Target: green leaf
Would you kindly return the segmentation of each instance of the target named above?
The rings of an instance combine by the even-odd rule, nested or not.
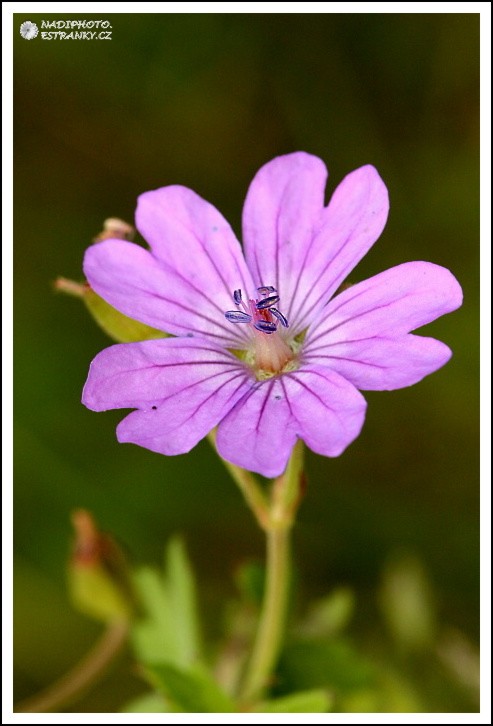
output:
[[[200,659],[201,654],[195,584],[191,567],[182,542],[174,538],[169,544],[166,551],[166,570],[163,575],[153,568],[147,567],[141,568],[135,575],[134,583],[142,604],[146,617],[135,624],[132,634],[135,649],[139,658],[145,662],[170,662],[183,668]]]
[[[320,689],[303,691],[295,693],[259,704],[254,710],[259,713],[324,713],[328,712],[332,704],[333,700],[331,696],[327,691]]]
[[[287,689],[306,688],[326,688],[344,691],[373,686],[376,674],[375,669],[365,656],[359,653],[345,640],[340,638],[323,641],[300,641],[287,646],[284,651],[279,667],[279,677]]]
[[[151,567],[144,567],[137,571],[134,578],[134,583],[147,617],[134,625],[132,632],[132,639],[139,659],[146,661],[158,660],[162,658],[174,661],[180,661],[175,634],[172,612],[166,587],[161,574]]]
[[[198,666],[185,670],[168,663],[161,662],[147,667],[148,676],[153,685],[162,691],[176,706],[180,711],[188,713],[231,713],[237,710],[233,702],[220,688],[210,675],[202,668]]]
[[[384,571],[379,596],[380,605],[388,627],[398,645],[406,651],[420,651],[431,646],[435,638],[437,628],[436,623],[436,610],[431,586],[423,566],[418,558],[409,554],[401,554],[393,558],[387,565]]]
[[[122,713],[164,713],[171,712],[171,710],[160,693],[151,692],[132,700],[125,705],[122,709]]]
[[[341,699],[340,710],[345,713],[375,713],[379,711],[380,705],[380,697],[377,690],[368,688],[350,692]]]
[[[312,605],[309,611],[306,619],[302,626],[302,631],[303,635],[317,638],[334,635],[344,629],[347,625],[354,611],[355,599],[353,591],[346,587],[338,587],[326,597],[316,601]]]
[[[427,710],[420,698],[413,684],[397,673],[389,670],[380,673],[374,687],[353,691],[343,695],[339,704],[341,711],[351,713],[421,713]]]
[[[82,296],[84,302],[91,315],[99,326],[103,329],[105,333],[118,342],[136,342],[151,339],[162,338],[167,337],[167,334],[144,324],[124,315],[114,308],[93,291],[90,287],[86,287]]]
[[[426,711],[419,695],[414,685],[400,673],[394,672],[388,670],[381,675],[379,680],[382,696],[382,703],[381,712],[394,713],[417,713]]]
[[[197,600],[195,582],[191,566],[184,547],[183,541],[178,538],[173,538],[168,545],[166,553],[166,564],[167,586],[174,625],[178,651],[184,662],[191,662],[197,659],[200,649],[199,621],[197,609]]]

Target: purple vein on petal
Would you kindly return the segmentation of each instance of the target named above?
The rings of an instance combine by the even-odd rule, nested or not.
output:
[[[253,254],[256,271],[256,276],[258,286],[263,284],[262,274],[261,276],[257,252],[257,245],[252,245],[252,249],[250,251],[250,255],[252,255]],[[253,270],[252,272],[252,277],[253,275]]]
[[[223,276],[210,251],[201,241],[194,229],[187,228],[187,226],[183,224],[185,228],[195,239],[199,246],[199,248],[203,249],[212,267],[221,281],[227,294],[230,298],[232,292],[230,286]],[[241,279],[245,289],[249,288],[244,278],[244,271],[241,271]],[[228,244],[225,247],[229,255],[230,255],[232,251]],[[239,270],[237,257],[234,255],[235,266]]]
[[[207,360],[201,361],[197,361],[183,361],[172,363],[159,364],[159,363],[132,369],[125,369],[125,373],[136,373],[142,371],[154,369],[159,369],[172,368],[184,366],[188,366],[189,367],[198,365],[231,366],[238,368],[238,363],[234,361],[220,361],[222,362]]]
[[[338,299],[343,297],[344,293],[339,294],[337,297],[332,299],[330,303],[330,313],[327,309],[327,314],[333,315],[342,309],[348,304],[353,302],[362,296],[368,295],[375,289],[379,287],[379,285],[371,285],[349,296],[342,300]],[[309,331],[307,335],[307,345],[311,345],[315,341],[324,336],[329,331],[325,331],[320,335],[312,338]],[[316,321],[309,329],[313,332],[325,322],[325,317]],[[346,318],[343,322],[347,322],[353,318]],[[338,304],[335,303],[339,300]]]
[[[327,382],[327,378],[320,373],[320,372],[315,369],[314,369],[309,368],[309,373],[317,376],[323,380]],[[340,390],[343,386],[339,385],[335,380],[331,379],[330,383]],[[291,378],[296,377],[297,371],[290,373],[287,375]],[[345,379],[341,378],[345,384],[346,383]],[[339,378],[339,374],[337,374],[338,376]]]
[[[288,394],[285,386],[285,382],[282,376],[281,376],[279,380],[280,383],[283,390],[284,395],[291,417],[294,418],[294,417]]]
[[[343,280],[354,266],[352,259],[331,283],[318,297],[314,303],[312,303],[308,310],[302,313],[303,309],[310,298],[308,295],[303,301],[300,308],[297,312],[295,322],[297,330],[302,329],[307,319],[313,311],[321,304],[325,297],[329,298],[324,302],[328,302],[330,295],[327,295],[327,291],[330,287],[337,288],[339,282]],[[343,250],[351,240],[353,229],[342,245],[331,258],[327,263],[316,279],[312,284],[312,290],[316,287],[330,266]]]
[[[218,320],[221,318],[216,319],[210,317],[204,313],[197,311],[194,307],[189,307],[182,302],[178,303],[177,301],[167,298],[160,294],[136,286],[135,289],[142,293],[151,297],[169,304],[178,308],[194,314],[195,316],[213,324],[227,333],[226,336],[213,332],[207,333],[230,342],[237,341],[243,343],[246,339],[234,334],[235,329],[229,329]],[[187,325],[188,326],[180,326],[188,331],[197,333],[203,335],[205,331],[191,327]],[[224,318],[224,312],[222,311],[221,317]]]
[[[211,319],[221,328],[222,328],[229,333],[230,329],[223,325],[222,321],[224,317],[224,309],[204,292],[201,288],[197,287],[181,273],[176,269],[160,261],[160,263],[168,270],[170,274],[175,275],[182,280],[184,284],[192,288],[197,293],[202,296],[205,300],[216,308],[219,314],[217,319]],[[231,331],[230,337],[238,339],[246,342],[248,338],[244,331]],[[228,287],[229,296],[231,292]],[[194,308],[191,311],[196,312]],[[220,319],[221,323],[218,322]],[[185,309],[188,309],[184,306]]]
[[[265,397],[257,420],[255,429],[257,434],[259,431],[260,424],[264,413],[271,393],[276,379],[272,379],[268,384],[268,391],[266,387]]]
[[[376,311],[385,309],[394,305],[396,301],[392,300],[384,304],[369,308],[357,314],[347,318],[339,322],[332,327],[307,342],[307,346],[321,339],[335,330],[353,321]],[[406,294],[399,300],[403,300],[410,295]],[[339,342],[346,342],[344,341],[336,341]],[[332,310],[330,314],[332,315]]]
[[[252,385],[250,389],[236,402],[235,406],[244,406],[247,401],[266,383],[261,381],[252,380]]]
[[[340,259],[344,263],[344,251],[348,248],[348,258],[332,279],[328,276],[324,288],[314,300],[310,293],[304,298],[298,311],[293,297],[293,325],[298,331],[309,325],[313,311],[321,305],[325,305],[340,284],[357,264],[379,236],[383,228],[381,222],[386,220],[388,209],[388,196],[386,188],[375,169],[368,165],[345,177],[335,190],[327,206],[322,208],[319,223],[314,229],[309,245],[310,251],[315,243],[329,233],[334,221],[334,214],[343,212],[343,217],[347,217],[347,198],[348,189],[356,189],[364,179],[365,189],[360,199],[360,205],[357,213],[351,213],[351,218],[346,220],[346,229],[350,225],[344,241],[339,242],[337,248],[327,261],[315,280],[311,282],[310,288],[312,293],[317,294],[317,287],[333,264],[337,268],[342,265],[336,261]],[[359,239],[361,232],[365,237]]]
[[[170,400],[174,397],[199,385],[203,385],[205,379],[201,379],[192,383],[180,389],[161,399],[158,399],[161,404],[166,402]],[[236,378],[241,377],[246,380],[247,375],[245,371],[238,371],[227,381],[221,385],[221,387],[225,385]],[[210,381],[224,375],[231,375],[231,370],[226,371],[222,371],[218,372],[207,378],[207,381]],[[212,392],[217,394],[218,389]]]
[[[281,242],[280,222],[281,212],[283,201],[286,195],[286,189],[284,189],[278,204],[276,215],[275,230],[276,228],[276,239],[277,241],[275,253],[275,287],[278,292],[280,288],[279,281],[279,272],[280,264],[279,253]]]
[[[180,420],[179,427],[180,429],[194,418],[204,405],[208,403],[223,390],[237,379],[241,379],[239,383],[223,402],[220,402],[220,410],[228,409],[229,402],[237,396],[242,387],[246,385],[248,381],[244,371],[240,371],[233,375],[226,381],[220,384],[202,401],[193,408],[184,420]],[[148,430],[146,434],[142,429],[139,433],[139,442],[125,437],[124,441],[128,441],[142,445],[142,442],[149,442],[156,438],[156,430]],[[161,404],[166,404],[174,397],[199,385],[205,383],[204,378],[177,391],[159,402]],[[138,409],[120,423],[118,428],[136,414],[145,414],[149,411],[145,409]],[[204,428],[195,443],[206,434],[208,429]],[[210,423],[210,429],[219,421],[214,417]],[[226,373],[232,373],[223,371],[210,378],[215,378]],[[167,416],[167,422],[173,424],[174,419]],[[168,426],[167,429],[169,435],[173,428]],[[233,407],[234,403],[226,412],[227,413]]]
[[[328,295],[326,290],[319,295],[319,296],[311,306],[303,315],[298,323],[298,327],[302,329],[308,324],[305,322],[316,308],[321,305],[323,307],[330,299],[330,292]],[[354,266],[352,260],[337,277],[331,282],[333,283],[329,286],[337,289],[339,283],[345,279]],[[301,309],[302,309],[306,301],[306,299],[302,304]],[[320,277],[319,277],[315,284],[319,283]],[[325,302],[323,298],[327,298]]]
[[[322,350],[352,343],[361,343],[367,341],[376,341],[387,340],[389,336],[372,335],[370,336],[361,338],[337,340],[331,342],[323,343],[322,345],[312,346],[313,341],[321,338],[322,336],[309,340],[305,347],[305,352],[302,359],[306,359],[306,354],[311,354]]]
[[[354,363],[371,367],[383,370],[387,370],[390,366],[384,366],[359,359],[355,359],[347,357],[336,355],[327,355],[317,354],[315,355],[304,356],[304,361],[313,361],[317,362],[321,359],[332,360],[340,360]]]
[[[239,384],[235,389],[229,396],[225,403],[225,404],[232,399],[245,383],[247,379],[245,372],[241,371],[227,381],[222,386],[229,384],[238,378],[242,379]],[[187,423],[206,403],[219,393],[219,389],[215,389],[217,390],[212,391],[210,395],[200,403],[190,416],[184,421],[180,425]]]
[[[316,398],[323,407],[324,408],[330,410],[336,418],[340,422],[342,430],[347,431],[347,427],[345,423],[344,418],[335,408],[331,407],[320,397],[318,393],[311,388],[305,383],[299,379],[296,375],[291,373],[289,376],[291,380],[293,380],[305,390],[311,394],[315,398]],[[319,375],[320,379],[321,377],[327,384],[327,379],[323,376],[318,373],[314,370],[310,370],[310,373]],[[333,384],[339,388],[335,383]]]
[[[300,267],[301,272],[296,279],[295,286],[288,304],[289,305],[287,311],[286,316],[289,321],[293,316],[293,307],[296,311],[295,303],[299,288],[300,282],[303,276],[306,263],[310,252],[312,248],[315,237],[315,235],[312,235],[310,242],[306,247],[304,256],[303,261]],[[297,317],[295,315],[294,324],[298,327]],[[290,326],[293,327],[293,322]]]

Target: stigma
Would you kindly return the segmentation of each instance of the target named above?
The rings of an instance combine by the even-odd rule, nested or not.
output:
[[[251,332],[251,344],[247,356],[258,378],[269,377],[281,372],[294,357],[294,353],[287,343],[284,336],[278,333],[278,329],[289,327],[287,319],[276,307],[280,300],[280,296],[275,288],[271,286],[263,286],[256,289],[260,297],[255,300],[251,299],[243,300],[241,289],[233,291],[233,300],[237,309],[224,312],[226,319],[231,323],[248,325]]]

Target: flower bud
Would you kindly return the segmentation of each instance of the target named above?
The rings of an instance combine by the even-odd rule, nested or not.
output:
[[[103,230],[93,239],[93,243],[97,243],[109,239],[120,239],[129,241],[133,239],[135,232],[135,230],[133,226],[118,218],[108,218],[103,223]]]
[[[81,298],[93,319],[108,336],[117,342],[125,343],[167,337],[167,334],[129,317],[118,311],[96,293],[87,282],[78,282],[58,276],[53,285],[55,290],[71,296]]]
[[[74,606],[81,612],[97,620],[107,623],[117,621],[125,621],[130,619],[133,611],[133,597],[127,563],[121,550],[110,536],[98,530],[91,514],[85,510],[80,509],[73,512],[72,521],[75,531],[75,539],[69,565],[69,589]]]
[[[78,282],[62,277],[58,277],[53,284],[55,290],[72,296],[81,298],[85,304],[90,314],[107,335],[117,342],[137,342],[145,340],[166,337],[166,333],[158,330],[125,315],[114,308],[96,293],[87,282]],[[93,243],[99,243],[107,239],[119,239],[128,241],[133,239],[135,229],[129,224],[117,218],[107,218],[103,224],[103,230],[93,239]]]

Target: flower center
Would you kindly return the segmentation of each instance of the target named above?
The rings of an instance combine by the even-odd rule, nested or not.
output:
[[[295,354],[284,338],[278,332],[279,327],[288,328],[289,324],[284,315],[275,307],[280,299],[276,289],[271,286],[261,286],[257,290],[261,297],[256,300],[243,301],[241,290],[235,290],[232,296],[237,309],[224,312],[226,319],[232,323],[248,325],[251,331],[251,345],[247,353],[246,358],[254,370],[258,379],[268,378],[281,372],[290,366],[292,367]]]

